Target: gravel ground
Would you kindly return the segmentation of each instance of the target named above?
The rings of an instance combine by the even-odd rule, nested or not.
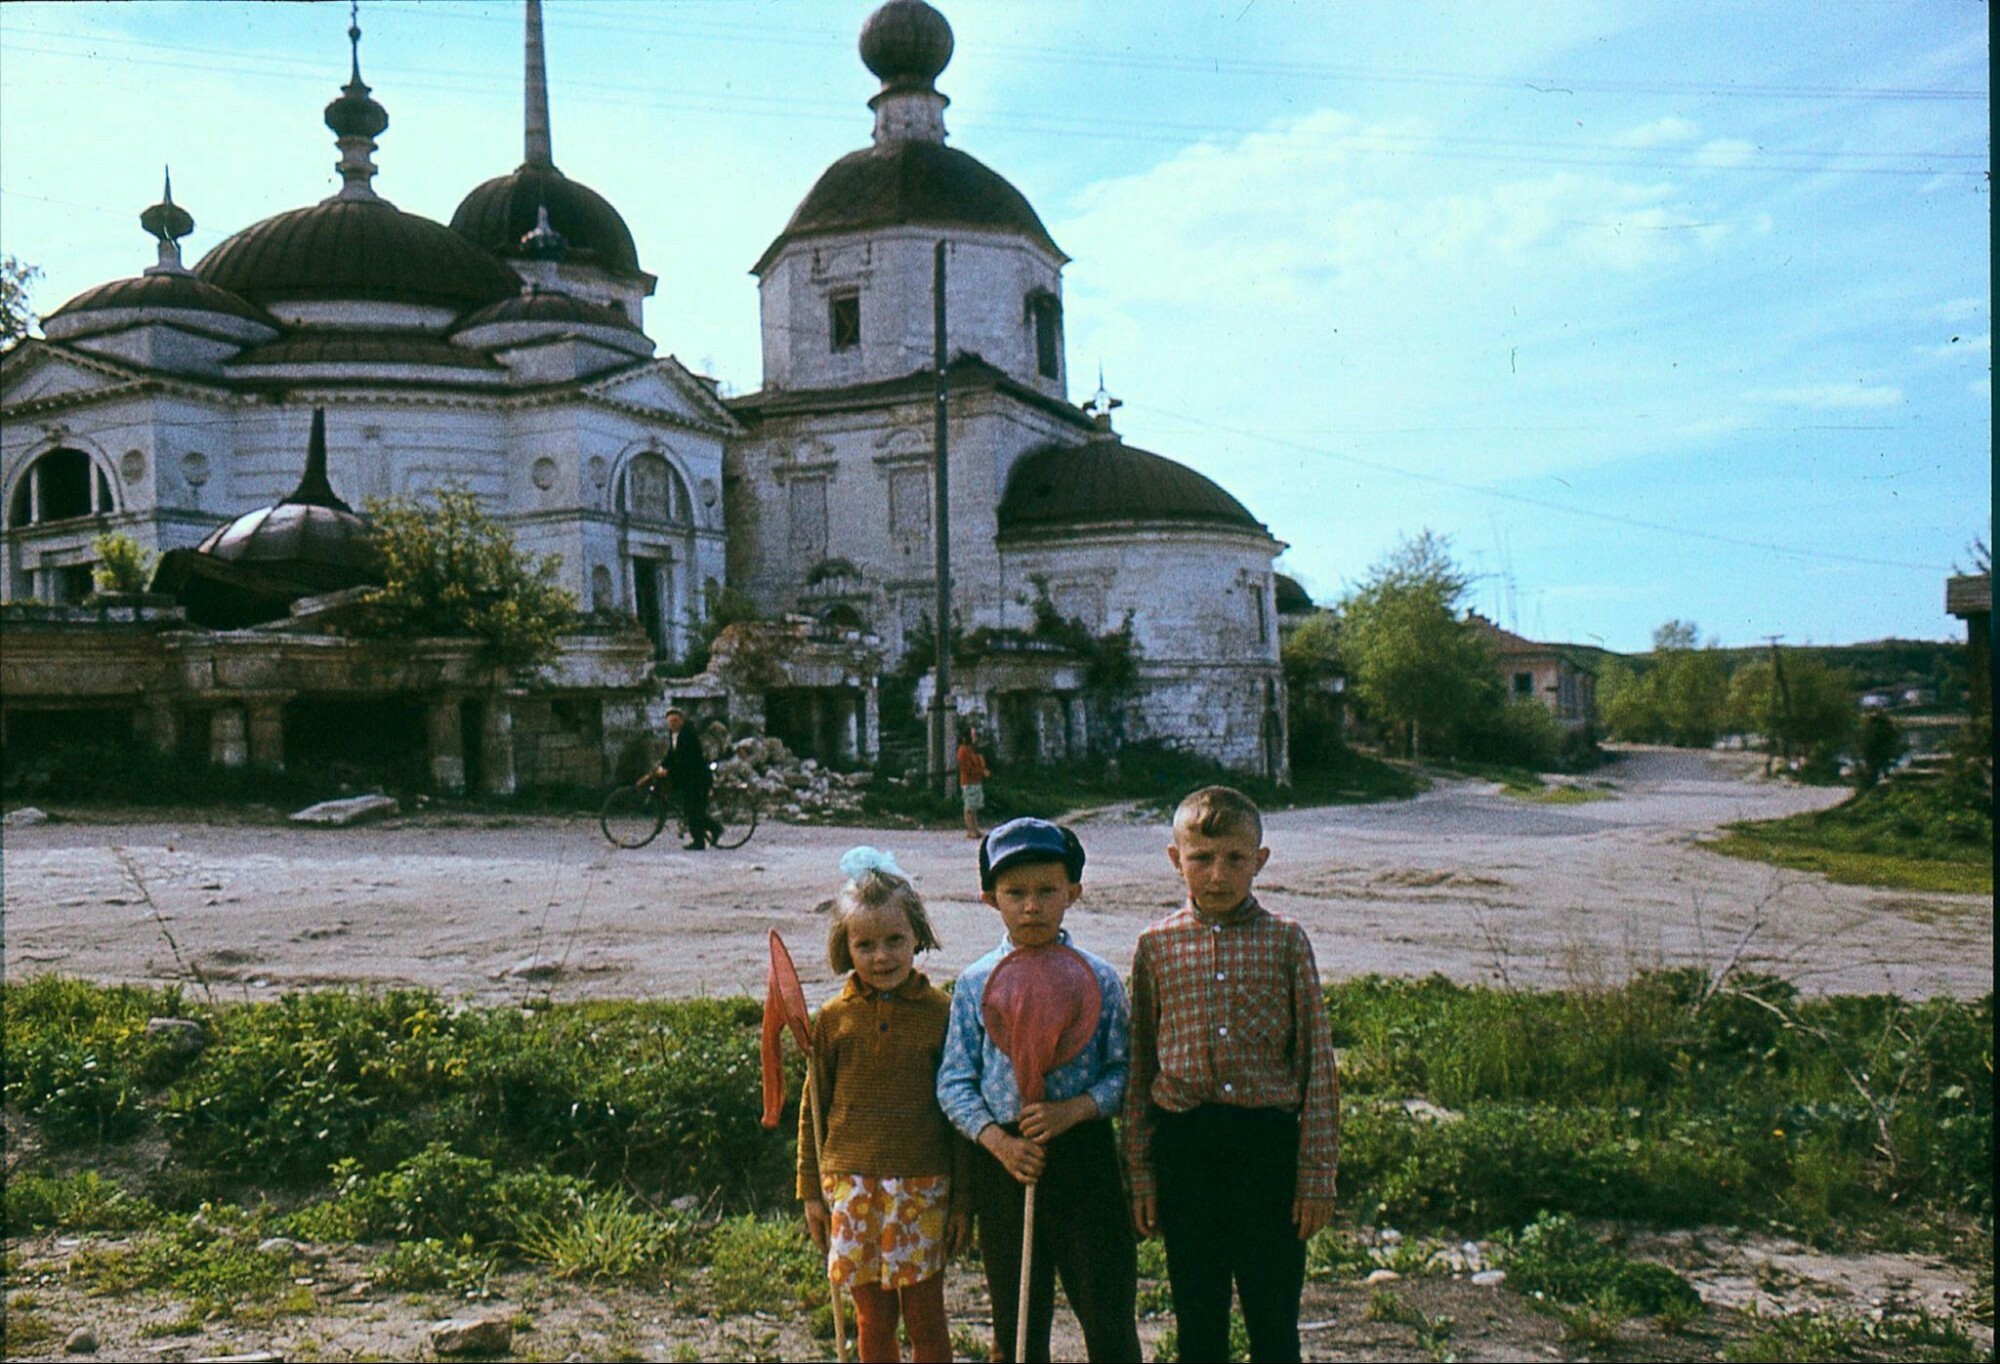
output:
[[[998,939],[998,919],[978,901],[973,849],[961,832],[767,825],[740,851],[686,854],[666,839],[638,852],[613,851],[584,816],[420,815],[339,831],[209,814],[90,817],[57,809],[65,819],[6,831],[4,968],[13,977],[50,969],[104,981],[203,979],[231,997],[261,998],[312,986],[416,984],[490,1003],[526,995],[648,997],[761,992],[766,930],[784,932],[814,998],[832,985],[818,945],[839,854],[857,841],[890,847],[924,890],[945,946],[923,964],[933,978],[949,978]],[[1841,791],[1762,781],[1752,758],[1642,748],[1583,783],[1602,798],[1568,806],[1528,802],[1482,782],[1448,781],[1405,803],[1275,812],[1266,829],[1273,856],[1258,887],[1267,904],[1306,923],[1329,979],[1370,972],[1550,986],[1615,980],[1654,965],[1743,963],[1820,991],[1976,996],[1993,988],[1992,902],[1986,897],[1869,889],[1701,851],[1700,838],[1728,820],[1772,817],[1835,803]],[[1078,821],[1091,861],[1070,925],[1080,943],[1125,967],[1140,928],[1178,902],[1161,820],[1112,809]]]

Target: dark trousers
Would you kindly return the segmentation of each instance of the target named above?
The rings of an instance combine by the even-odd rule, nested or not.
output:
[[[1049,1361],[1056,1275],[1082,1329],[1091,1364],[1139,1364],[1141,1348],[1136,1329],[1136,1248],[1110,1120],[1100,1118],[1079,1124],[1050,1143],[1044,1173],[1038,1185],[1026,1364]],[[1012,1360],[1016,1334],[1025,1190],[984,1147],[975,1149],[972,1188],[992,1312],[995,1364]]]
[[[1227,1360],[1232,1283],[1241,1303],[1254,1362],[1300,1360],[1298,1321],[1306,1252],[1291,1216],[1296,1189],[1298,1121],[1284,1110],[1207,1105],[1181,1115],[1156,1109],[1153,1148],[1158,1222],[1164,1238],[1181,1361]]]
[[[710,785],[689,783],[678,791],[679,798],[691,845],[698,848],[714,841],[722,830],[710,820],[708,810],[710,795]]]

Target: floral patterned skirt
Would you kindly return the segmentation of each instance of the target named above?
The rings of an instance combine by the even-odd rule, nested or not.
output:
[[[945,1266],[945,1235],[950,1189],[949,1176],[905,1177],[876,1177],[852,1174],[822,1175],[822,1186],[830,1212],[829,1276],[836,1285],[858,1282],[891,1290],[911,1286],[940,1272]]]

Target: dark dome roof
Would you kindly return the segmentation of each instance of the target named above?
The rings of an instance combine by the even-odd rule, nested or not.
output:
[[[373,198],[336,199],[271,217],[231,236],[207,253],[194,269],[201,279],[261,304],[282,300],[359,299],[437,305],[461,311],[513,295],[520,281],[501,264],[446,227]]]
[[[524,164],[511,174],[491,179],[474,188],[459,205],[449,225],[455,232],[486,251],[503,258],[524,255],[520,240],[537,227],[539,208],[547,207],[551,226],[567,240],[567,258],[628,276],[643,274],[632,236],[621,216],[604,197],[552,167]]]
[[[252,321],[277,330],[279,324],[262,309],[231,292],[185,273],[163,272],[108,282],[82,292],[50,315],[51,319],[84,312],[129,309],[159,309],[222,314]]]
[[[323,410],[315,410],[306,469],[297,490],[276,505],[247,513],[210,534],[197,548],[197,553],[246,567],[254,567],[306,590],[326,592],[380,581],[381,565],[368,523],[333,492],[327,476]]]
[[[950,61],[954,47],[952,31],[944,16],[923,0],[889,0],[871,15],[861,31],[859,46],[863,63],[890,88],[928,88]]]
[[[1031,451],[1014,463],[997,515],[999,533],[1109,522],[1169,521],[1207,524],[1265,532],[1265,528],[1241,503],[1208,478],[1170,459],[1104,437],[1081,446],[1050,444]]]
[[[533,290],[485,307],[460,321],[455,331],[462,332],[476,327],[509,322],[566,323],[612,327],[635,332],[639,330],[622,309],[610,304],[597,304],[562,293]]]
[[[1026,198],[1007,180],[970,155],[935,141],[911,140],[864,148],[838,160],[821,176],[756,266],[759,272],[788,241],[804,236],[908,224],[963,226],[1018,232],[1057,255],[1062,255]]]
[[[1314,608],[1314,603],[1302,584],[1289,575],[1278,573],[1273,575],[1276,607],[1279,612],[1307,611]]]

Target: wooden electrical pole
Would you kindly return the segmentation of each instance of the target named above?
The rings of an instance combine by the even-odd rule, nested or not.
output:
[[[941,239],[935,244],[933,277],[935,401],[934,451],[935,455],[933,536],[935,551],[935,602],[934,635],[936,647],[935,682],[931,731],[934,766],[942,794],[948,796],[952,791],[951,742],[948,711],[951,686],[951,592],[949,526],[947,329],[946,284],[946,242]]]

